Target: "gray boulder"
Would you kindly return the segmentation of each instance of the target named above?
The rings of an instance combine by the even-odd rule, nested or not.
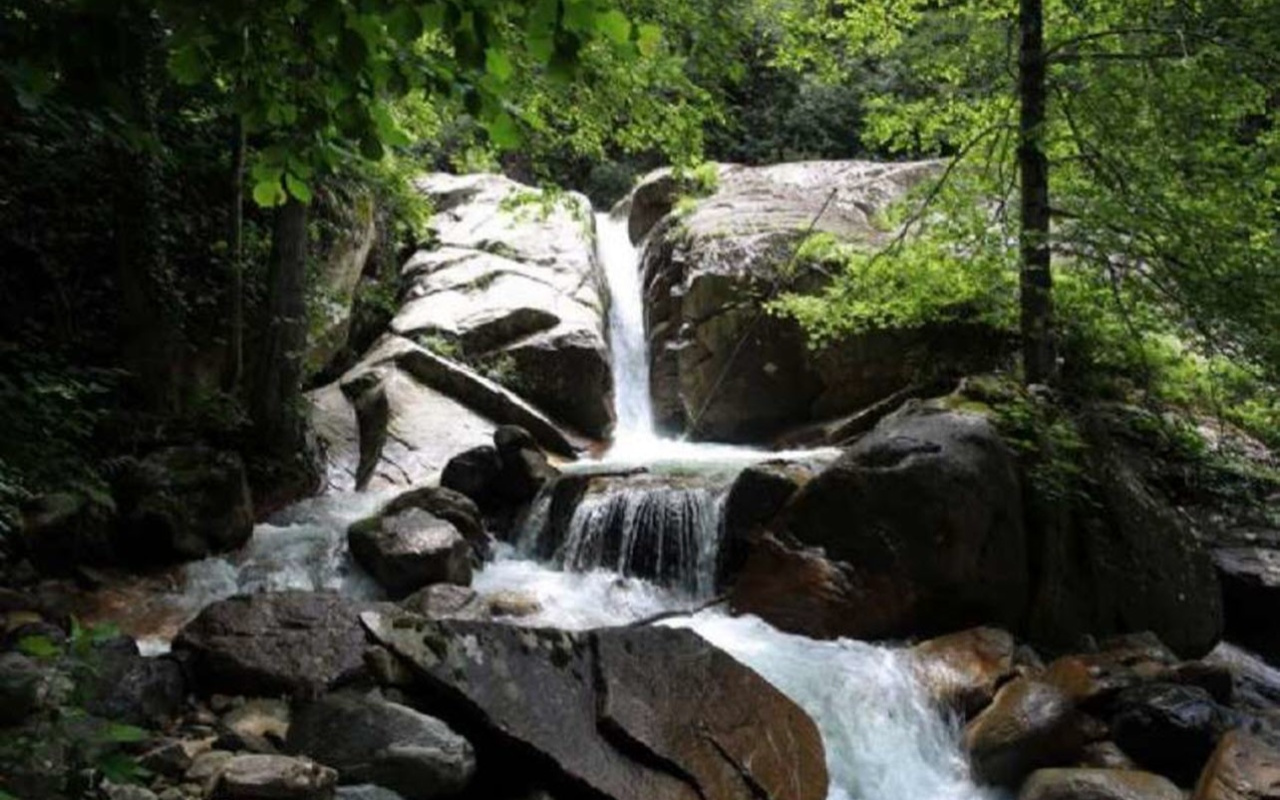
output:
[[[290,752],[304,754],[338,770],[344,781],[373,784],[393,790],[409,800],[425,800],[458,794],[466,787],[476,770],[475,755],[470,744],[441,721],[404,706],[384,700],[377,696],[338,693],[302,704],[295,712],[287,743]]]
[[[337,781],[337,774],[334,770],[306,759],[275,755],[248,754],[235,756],[227,760],[214,782],[211,797],[215,800],[331,800]]]
[[[483,731],[506,762],[529,765],[522,778],[526,785],[576,785],[592,795],[624,800],[771,798],[778,800],[821,800],[828,793],[824,751],[816,726],[798,707],[764,680],[690,631],[659,628],[607,629],[585,633],[524,629],[494,623],[434,622],[421,618],[372,613],[362,617],[374,638],[409,662],[421,685],[460,715],[457,724]]]
[[[437,583],[468,585],[471,581],[471,546],[451,522],[422,509],[412,507],[392,514],[385,514],[353,524],[348,533],[349,548],[356,562],[374,577],[393,599],[401,598],[424,586]]]
[[[1182,800],[1184,794],[1178,787],[1162,776],[1142,771],[1119,769],[1085,769],[1045,769],[1033,773],[1023,785],[1018,795],[1018,800]]]
[[[360,673],[366,640],[357,615],[371,606],[332,593],[289,591],[276,593],[237,596],[208,606],[177,635],[172,652],[187,663],[198,693],[269,696],[283,694],[314,695]]]

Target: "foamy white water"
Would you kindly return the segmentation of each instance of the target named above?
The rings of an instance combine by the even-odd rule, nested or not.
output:
[[[625,450],[631,447],[644,448],[655,442],[647,349],[645,338],[644,303],[638,249],[631,244],[626,217],[617,219],[601,212],[595,216],[598,255],[610,290],[609,332],[617,419],[614,436],[614,448]]]

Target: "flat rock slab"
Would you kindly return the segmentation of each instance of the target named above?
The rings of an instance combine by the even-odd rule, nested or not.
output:
[[[690,631],[651,627],[612,629],[580,633],[516,628],[495,623],[428,620],[414,615],[369,612],[360,617],[374,638],[406,660],[429,690],[444,694],[464,710],[470,723],[484,728],[537,763],[551,763],[560,774],[549,777],[569,780],[613,800],[755,800],[766,795],[774,800],[823,800],[828,782],[821,738],[814,723],[793,703],[763,679]]]

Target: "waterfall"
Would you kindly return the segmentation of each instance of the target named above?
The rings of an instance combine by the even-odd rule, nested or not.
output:
[[[647,444],[655,440],[644,318],[643,291],[640,273],[639,252],[631,243],[626,217],[616,218],[602,213],[595,216],[598,255],[610,292],[609,330],[616,412],[615,447],[629,447]]]

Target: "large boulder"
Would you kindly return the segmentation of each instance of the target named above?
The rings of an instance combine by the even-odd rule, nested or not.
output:
[[[45,574],[60,575],[70,574],[80,564],[100,565],[112,562],[117,556],[113,541],[114,517],[108,505],[80,492],[56,492],[38,496],[22,506],[21,548],[36,567]]]
[[[722,588],[728,586],[746,561],[752,538],[760,528],[777,516],[783,507],[814,474],[815,470],[810,464],[788,461],[771,461],[746,467],[735,479],[726,497],[723,513],[723,527],[717,565],[717,586]]]
[[[432,200],[437,212],[430,223],[436,234],[437,249],[417,252],[403,268],[407,300],[390,326],[399,335],[437,342],[456,358],[487,367],[498,381],[515,390],[554,417],[593,437],[603,437],[613,422],[610,399],[612,384],[606,338],[607,290],[596,255],[589,200],[577,194],[551,195],[497,175],[457,176],[438,174],[418,179],[417,187]]]
[[[114,498],[119,514],[118,550],[128,560],[141,563],[163,563],[196,559],[241,546],[252,533],[254,514],[244,466],[238,454],[200,446],[182,446],[159,450],[139,460],[130,460],[119,466],[112,480]]]
[[[575,785],[592,795],[622,800],[753,799],[766,796],[780,800],[822,800],[828,789],[822,741],[812,721],[797,706],[761,678],[690,631],[661,628],[606,629],[582,633],[525,629],[489,623],[441,622],[371,613],[362,616],[376,640],[409,662],[423,688],[452,710],[451,724],[492,743],[512,770],[522,764],[528,784]]]
[[[1184,794],[1178,787],[1159,775],[1141,771],[1117,769],[1087,769],[1045,769],[1034,772],[1023,785],[1018,795],[1018,800],[1183,800]]]
[[[1050,454],[1050,458],[1079,458],[1081,480],[1068,496],[1056,496],[1036,486],[1032,475],[1033,500],[1028,507],[1028,532],[1033,560],[1040,567],[1031,603],[1029,633],[1034,640],[1056,647],[1071,648],[1087,635],[1102,637],[1137,631],[1150,631],[1182,658],[1197,658],[1209,652],[1222,636],[1224,620],[1221,590],[1211,557],[1179,511],[1149,478],[1144,454],[1127,444],[1131,427],[1104,409],[1089,409],[1074,422],[1085,446],[1079,453]]]
[[[292,591],[238,596],[209,605],[179,633],[172,646],[175,654],[186,661],[199,693],[267,696],[281,694],[314,695],[360,673],[366,640],[357,615],[371,604],[356,602],[333,593]]]
[[[137,725],[158,727],[177,718],[185,708],[187,686],[180,663],[167,656],[142,657],[135,641],[127,636],[120,636],[95,644],[87,659],[94,667],[81,686],[86,695],[85,710],[103,718]]]
[[[734,611],[758,615],[782,629],[818,637],[877,638],[953,630],[974,624],[994,623],[1016,631],[1024,623],[1030,579],[1021,503],[1021,484],[1014,458],[993,426],[982,416],[910,404],[886,420],[802,488],[768,529],[776,536],[763,538],[750,554],[730,597]]]
[[[459,794],[467,785],[476,770],[475,755],[470,744],[441,721],[399,704],[386,701],[376,695],[336,693],[301,705],[294,714],[287,742],[289,751],[306,755],[338,770],[345,782],[371,783],[393,790],[409,800],[426,800]]]
[[[802,162],[761,167],[721,166],[713,193],[691,204],[676,204],[679,184],[663,171],[641,182],[631,198],[632,239],[651,226],[641,261],[655,413],[660,429],[716,441],[765,441],[785,429],[848,414],[906,387],[928,369],[949,365],[964,353],[989,360],[999,348],[969,342],[957,332],[890,331],[851,337],[815,354],[799,326],[792,320],[763,313],[761,306],[782,288],[816,290],[828,279],[820,270],[795,270],[794,251],[810,230],[874,248],[894,236],[876,223],[887,208],[937,171],[937,163]],[[654,226],[649,222],[661,212],[667,215]]]
[[[401,598],[424,586],[439,583],[467,585],[471,582],[471,546],[452,523],[420,508],[411,507],[393,514],[385,514],[356,523],[348,531],[348,543],[352,556],[386,591],[392,599]]]
[[[1193,795],[1193,800],[1277,800],[1280,796],[1280,749],[1242,731],[1228,732],[1221,740],[1200,778]]]

